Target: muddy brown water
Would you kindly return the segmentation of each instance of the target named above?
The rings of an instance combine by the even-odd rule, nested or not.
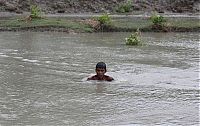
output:
[[[52,32],[0,32],[0,125],[71,125],[76,126],[85,125],[118,125],[122,126],[143,125],[199,125],[199,33],[142,33],[143,46],[134,47],[126,46],[124,40],[130,33],[113,33],[71,34]],[[108,72],[106,74],[112,76],[116,81],[110,82],[86,81],[86,78],[94,74],[94,67],[98,61],[103,61],[107,63]]]

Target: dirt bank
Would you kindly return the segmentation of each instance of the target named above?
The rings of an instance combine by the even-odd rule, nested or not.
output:
[[[21,0],[0,0],[0,12],[10,12],[21,13],[29,11],[30,7],[30,5],[37,4],[42,10],[44,12],[49,14],[50,13],[87,13],[89,12],[94,13],[111,12],[111,13],[115,12],[119,5],[120,5],[126,2],[128,0],[72,0]],[[194,13],[198,13],[200,9],[198,8],[200,7],[199,0],[131,0],[131,5],[132,11],[138,10],[141,11],[148,11],[155,10],[162,13],[167,12],[183,13],[187,12]]]

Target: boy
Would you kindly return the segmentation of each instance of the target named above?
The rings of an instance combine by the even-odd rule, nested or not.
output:
[[[93,76],[88,78],[87,80],[97,80],[106,81],[110,81],[115,80],[113,78],[106,75],[103,75],[107,72],[106,68],[106,64],[104,62],[100,62],[96,64],[96,68],[95,72],[96,70],[96,75]]]

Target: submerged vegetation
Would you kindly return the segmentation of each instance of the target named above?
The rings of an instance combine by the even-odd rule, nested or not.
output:
[[[141,38],[141,34],[138,28],[136,32],[131,34],[128,38],[125,38],[126,42],[126,45],[130,45],[134,46],[137,45],[141,45],[141,40],[140,36]]]

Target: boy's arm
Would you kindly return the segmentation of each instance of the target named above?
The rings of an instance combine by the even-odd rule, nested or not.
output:
[[[86,79],[88,80],[95,80],[95,76],[93,76],[88,78]]]
[[[88,80],[86,81],[91,80],[92,80],[91,77],[86,79]]]
[[[115,78],[109,77],[108,77],[107,81],[113,81],[114,79]]]

